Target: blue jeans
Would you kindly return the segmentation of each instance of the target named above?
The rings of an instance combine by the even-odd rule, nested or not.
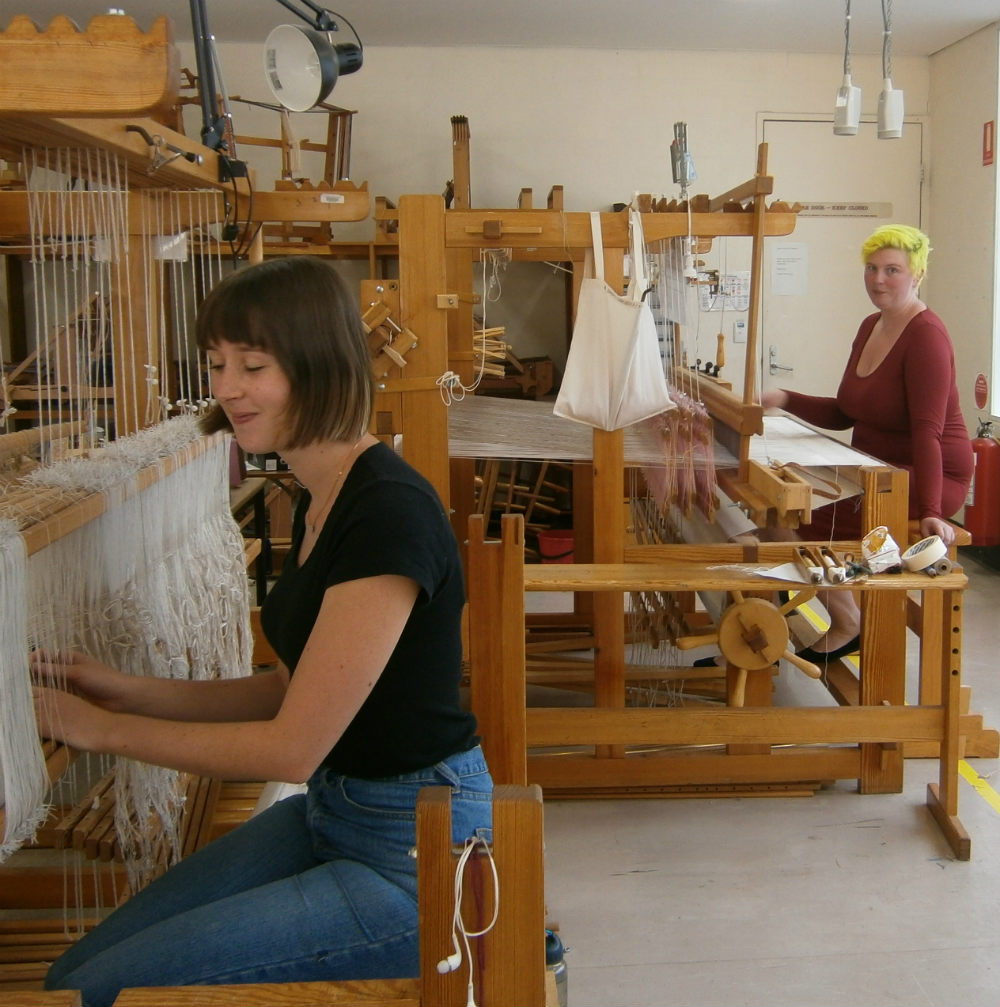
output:
[[[46,980],[46,988],[81,989],[85,1007],[111,1005],[123,987],[413,977],[419,973],[415,838],[415,798],[422,787],[449,785],[452,789],[452,831],[455,844],[491,826],[492,783],[481,748],[476,747],[424,770],[380,780],[351,779],[321,768],[310,780],[307,793],[285,799],[184,860],[127,902],[53,963]]]

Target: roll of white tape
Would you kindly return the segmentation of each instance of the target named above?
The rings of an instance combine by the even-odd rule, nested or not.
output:
[[[902,561],[905,569],[912,571],[920,571],[936,565],[943,559],[947,559],[947,549],[939,535],[933,535],[919,541],[905,551],[902,555]]]

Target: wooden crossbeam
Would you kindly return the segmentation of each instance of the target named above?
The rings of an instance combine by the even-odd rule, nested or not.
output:
[[[55,116],[82,114],[101,115],[136,115],[155,111],[166,112],[177,100],[180,88],[179,56],[174,46],[172,26],[166,17],[157,17],[148,33],[141,32],[132,17],[110,14],[94,16],[83,33],[67,17],[58,16],[41,32],[27,15],[17,15],[0,35],[0,114]]]

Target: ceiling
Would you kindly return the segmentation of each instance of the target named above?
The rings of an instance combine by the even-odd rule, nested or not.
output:
[[[845,0],[632,0],[626,4],[617,0],[336,0],[333,7],[355,27],[363,44],[374,46],[509,46],[843,53]],[[879,53],[882,45],[882,3],[888,4],[892,29],[892,56],[925,57],[1000,19],[999,0],[863,0],[852,0],[851,50],[856,53]],[[261,41],[279,23],[305,24],[281,6],[282,0],[205,0],[209,29],[219,42]],[[56,14],[65,14],[83,28],[94,14],[107,12],[109,5],[91,0],[4,0],[5,11],[28,13],[41,28]],[[157,15],[165,14],[174,22],[177,40],[191,39],[190,3],[185,0],[125,0],[121,8],[146,30]],[[296,9],[308,12],[309,4],[301,0],[288,0]],[[351,39],[349,26],[341,23],[341,35]],[[9,19],[0,14],[0,28]]]

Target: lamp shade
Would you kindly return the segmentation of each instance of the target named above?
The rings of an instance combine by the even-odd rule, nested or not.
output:
[[[861,89],[853,84],[850,74],[844,74],[843,83],[837,93],[834,111],[834,134],[839,135],[856,135],[859,127],[861,111]]]
[[[890,78],[884,78],[883,83],[883,88],[879,96],[877,111],[877,134],[879,139],[900,138],[902,134],[904,115],[904,96],[902,90],[894,89]]]
[[[273,95],[280,104],[291,111],[306,111],[327,98],[341,74],[354,72],[361,67],[363,56],[359,46],[352,44],[331,44],[326,33],[290,25],[280,25],[272,30],[265,41],[264,54],[265,75]]]

